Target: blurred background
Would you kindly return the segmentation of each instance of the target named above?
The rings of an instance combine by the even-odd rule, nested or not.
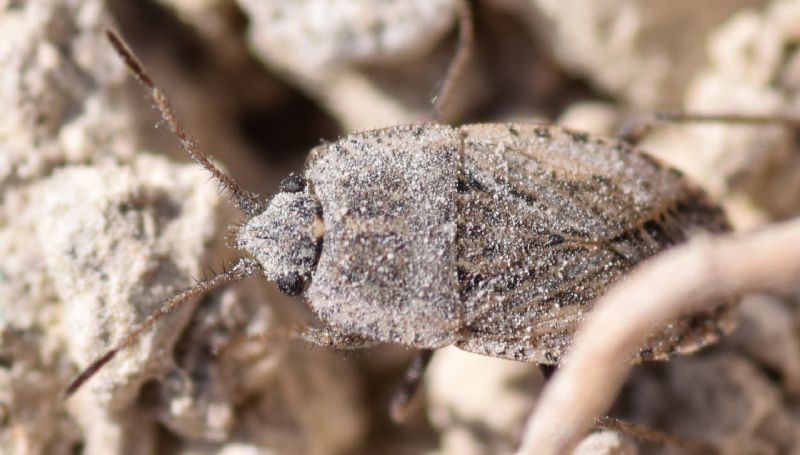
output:
[[[333,352],[286,340],[244,344],[217,357],[210,351],[245,333],[265,333],[293,323],[318,323],[300,300],[280,296],[274,285],[258,278],[212,293],[155,329],[65,404],[59,394],[73,375],[169,295],[238,255],[225,244],[229,226],[239,219],[201,169],[188,161],[138,85],[130,78],[102,36],[106,26],[119,30],[171,100],[188,133],[245,188],[268,196],[288,172],[302,172],[307,153],[322,141],[333,141],[351,132],[434,119],[433,104],[459,44],[460,2],[451,0],[0,0],[0,295],[0,453],[371,454],[480,454],[513,453],[543,380],[535,366],[475,356],[449,348],[436,354],[426,377],[424,402],[407,423],[396,426],[388,417],[389,402],[414,351],[386,345],[361,352]],[[800,113],[800,0],[730,0],[723,2],[635,0],[468,0],[474,26],[469,59],[456,78],[441,119],[454,124],[517,121],[553,122],[611,137],[629,118],[663,109],[744,113]],[[798,337],[798,294],[748,296],[743,302],[740,329],[725,342],[694,357],[636,368],[612,414],[716,445],[723,453],[791,453],[799,449],[800,341]],[[646,137],[640,147],[684,171],[724,205],[736,229],[744,231],[800,213],[800,160],[796,132],[767,126],[666,125]],[[580,453],[680,453],[673,447],[637,443],[624,435],[604,431],[588,437]]]

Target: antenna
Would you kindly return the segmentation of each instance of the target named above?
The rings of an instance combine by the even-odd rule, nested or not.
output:
[[[163,317],[173,312],[194,297],[202,294],[231,282],[242,280],[259,272],[262,268],[252,259],[241,258],[234,265],[231,270],[199,282],[194,286],[179,293],[170,298],[154,311],[133,330],[128,333],[118,344],[96,359],[77,376],[68,386],[65,391],[65,398],[69,398],[87,381],[115,357],[117,353],[131,345],[142,333]]]
[[[263,211],[265,207],[256,194],[242,190],[236,182],[214,165],[210,159],[200,152],[198,142],[193,138],[187,135],[181,123],[175,114],[166,96],[154,83],[142,64],[121,38],[114,30],[106,29],[106,36],[114,49],[139,83],[148,90],[149,95],[162,117],[169,127],[178,138],[182,149],[191,159],[203,167],[219,182],[222,187],[231,193],[235,206],[243,212],[251,216],[257,215]]]

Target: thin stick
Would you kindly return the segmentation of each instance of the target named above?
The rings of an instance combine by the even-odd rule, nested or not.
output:
[[[800,273],[800,217],[747,235],[719,237],[700,237],[666,252],[644,264],[597,302],[596,306],[576,334],[572,351],[545,389],[532,416],[527,423],[525,435],[518,453],[550,455],[570,453],[596,417],[608,409],[627,375],[626,360],[655,325],[672,320],[680,315],[702,308],[710,302],[751,292],[782,289],[796,284]]]
[[[214,165],[212,161],[200,151],[198,142],[193,138],[187,135],[181,123],[175,114],[167,97],[154,83],[152,79],[142,64],[118,34],[111,30],[105,30],[108,40],[139,83],[148,90],[149,95],[163,118],[167,123],[172,132],[178,137],[182,150],[194,161],[203,167],[219,182],[222,187],[230,192],[237,208],[252,216],[259,214],[264,210],[263,204],[254,193],[242,190],[234,180]]]
[[[457,3],[459,18],[459,33],[456,53],[451,61],[447,71],[441,88],[434,102],[434,116],[435,120],[440,122],[444,121],[444,108],[453,91],[457,81],[465,66],[468,62],[471,55],[474,37],[474,25],[471,8],[466,0],[461,0]]]
[[[200,282],[196,285],[177,294],[169,299],[161,306],[154,311],[132,331],[126,334],[119,343],[100,357],[95,360],[74,379],[65,390],[65,398],[69,398],[88,380],[112,359],[117,353],[131,345],[140,335],[162,317],[174,312],[193,297],[200,295],[231,282],[237,281],[253,275],[261,269],[252,259],[240,259],[229,271]]]

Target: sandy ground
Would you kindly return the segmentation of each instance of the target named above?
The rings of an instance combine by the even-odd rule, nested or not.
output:
[[[0,452],[12,454],[204,454],[375,453],[482,454],[515,452],[544,380],[535,366],[473,355],[449,347],[436,353],[425,377],[424,405],[403,426],[390,423],[388,404],[413,351],[388,345],[344,354],[285,340],[245,344],[216,357],[211,351],[246,333],[266,333],[294,323],[318,323],[300,300],[282,296],[271,282],[256,278],[207,294],[150,329],[67,402],[61,395],[69,379],[176,291],[230,263],[240,253],[229,247],[229,226],[242,219],[199,166],[190,164],[102,36],[106,26],[118,29],[154,74],[192,136],[244,187],[264,195],[275,192],[282,177],[301,168],[309,148],[353,131],[432,119],[432,102],[456,50],[459,13],[457,1],[206,0],[198,1],[0,0],[0,329]],[[482,0],[471,3],[476,28],[471,56],[444,107],[444,119],[454,123],[523,120],[551,121],[610,136],[632,113],[671,108],[750,113],[797,112],[800,83],[800,1]],[[721,343],[693,356],[635,368],[609,413],[630,421],[710,444],[724,454],[798,453],[800,357],[798,291],[743,296],[737,330]],[[744,232],[800,214],[800,162],[795,133],[778,127],[670,125],[646,136],[641,147],[685,172],[725,206],[735,229]],[[682,453],[674,446],[639,442],[624,434],[606,431],[588,434],[576,454]]]

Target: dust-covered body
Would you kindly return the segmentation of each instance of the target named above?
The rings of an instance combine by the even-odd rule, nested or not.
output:
[[[304,178],[292,174],[281,183],[281,192],[267,201],[245,190],[204,155],[180,123],[164,95],[118,35],[107,30],[109,42],[147,92],[186,154],[204,168],[231,196],[233,203],[247,218],[237,235],[236,247],[247,253],[226,271],[175,294],[80,372],[65,390],[68,397],[159,320],[207,291],[262,273],[284,292],[293,296],[305,291],[305,299],[326,326],[281,332],[322,345],[340,348],[359,348],[378,342],[397,343],[425,350],[422,359],[430,359],[430,350],[450,344],[484,355],[555,365],[568,352],[575,329],[594,301],[636,264],[699,230],[714,232],[728,229],[723,212],[680,173],[618,141],[603,140],[555,126],[528,124],[478,124],[455,127],[433,124],[398,126],[352,134],[312,150]],[[634,359],[665,359],[674,353],[689,353],[713,341],[732,327],[732,302],[717,302],[710,310],[685,316],[654,331]],[[424,368],[424,360],[410,371],[409,391]]]
[[[307,185],[295,195],[292,211],[286,207],[273,211],[289,221],[276,224],[276,214],[250,220],[240,232],[239,246],[260,261],[268,278],[279,281],[289,273],[310,280],[305,299],[323,322],[343,339],[398,343],[426,350],[452,344],[468,351],[517,360],[556,364],[568,350],[573,331],[597,298],[634,265],[699,230],[715,232],[728,229],[723,213],[702,192],[677,172],[619,142],[593,138],[558,127],[528,124],[476,124],[458,128],[427,123],[357,133],[313,149],[306,173]],[[689,315],[653,333],[639,353],[644,360],[697,350],[731,328],[730,306],[722,303],[705,313]],[[298,261],[296,251],[306,251]]]

